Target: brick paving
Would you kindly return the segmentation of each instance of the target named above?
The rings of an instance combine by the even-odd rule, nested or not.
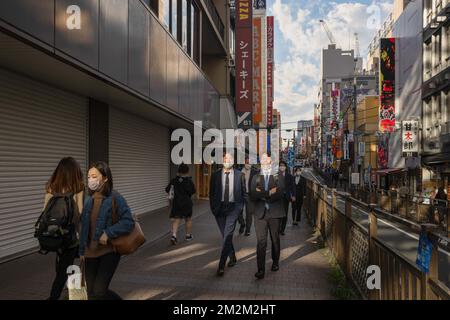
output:
[[[234,243],[239,263],[234,268],[226,268],[225,277],[219,278],[215,275],[219,258],[221,243],[220,234],[213,216],[208,212],[206,201],[195,206],[196,216],[193,229],[194,240],[190,242],[180,241],[177,246],[170,245],[170,236],[167,232],[169,224],[163,213],[157,218],[148,218],[143,221],[146,232],[153,232],[151,241],[133,255],[123,258],[110,287],[126,299],[167,299],[190,300],[195,299],[246,300],[259,299],[263,300],[333,299],[328,278],[330,267],[322,250],[318,248],[310,227],[304,221],[298,226],[292,226],[289,222],[286,232],[286,236],[282,237],[282,248],[279,272],[270,272],[270,248],[267,253],[266,278],[258,281],[253,277],[256,270],[256,237],[252,227],[252,235],[248,237],[235,233]],[[54,270],[53,257],[46,257],[35,254],[11,262],[0,265],[0,299],[45,299],[48,294]],[[179,238],[182,236],[183,228],[180,229]]]

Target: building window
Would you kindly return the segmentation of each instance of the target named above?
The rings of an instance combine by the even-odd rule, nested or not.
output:
[[[190,6],[190,11],[189,15],[190,19],[189,23],[190,25],[189,49],[189,53],[193,60],[198,64],[200,60],[199,49],[199,31],[200,33],[199,24],[200,12],[198,7],[195,2],[192,0]]]
[[[159,16],[159,0],[145,0],[145,2],[150,8],[156,16]]]
[[[188,51],[188,38],[187,40],[188,34],[188,0],[181,0],[182,4],[181,5],[181,37],[179,37],[181,41],[180,42],[183,48],[187,53]]]
[[[177,38],[177,22],[178,14],[177,10],[178,6],[177,4],[178,0],[170,0],[170,13],[171,11],[170,20],[170,31],[175,38],[176,40]]]
[[[165,27],[169,29],[170,27],[170,1],[172,0],[160,0],[160,4],[159,8],[161,9],[159,13],[159,17],[160,19],[163,23]]]

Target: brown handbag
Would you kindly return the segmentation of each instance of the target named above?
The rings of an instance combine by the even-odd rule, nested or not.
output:
[[[133,217],[135,222],[133,230],[128,234],[120,236],[114,239],[111,239],[111,243],[113,247],[115,252],[121,255],[128,255],[134,253],[138,248],[144,244],[146,240],[143,232],[137,220],[136,216]],[[113,196],[112,203],[112,221],[114,225],[119,221],[119,217],[117,213],[116,206],[115,198]]]

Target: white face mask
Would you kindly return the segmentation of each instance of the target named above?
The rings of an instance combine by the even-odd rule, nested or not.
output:
[[[296,176],[299,176],[297,177],[301,176],[301,172],[296,172]]]
[[[227,168],[227,170],[232,168],[233,167],[233,163],[224,163],[223,165],[226,170]]]
[[[90,190],[94,191],[98,191],[103,185],[103,184],[100,180],[100,179],[89,178],[88,181],[88,186]]]
[[[268,175],[271,174],[271,165],[262,165],[261,168],[261,170],[264,175]]]

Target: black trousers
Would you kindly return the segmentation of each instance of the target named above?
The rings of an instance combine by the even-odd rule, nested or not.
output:
[[[285,213],[285,217],[283,218],[281,218],[280,229],[280,233],[284,233],[286,228],[287,223],[289,206],[290,200],[284,197],[282,198],[283,208]]]
[[[301,213],[303,203],[303,199],[300,198],[302,197],[296,197],[296,201],[292,203],[292,217],[294,222],[298,222],[301,221]]]
[[[257,263],[258,271],[265,272],[266,257],[267,243],[267,236],[269,232],[271,240],[271,254],[273,263],[278,264],[280,259],[280,237],[279,233],[281,221],[282,218],[275,218],[265,217],[262,219],[255,218],[255,226],[257,238]]]
[[[67,268],[73,264],[78,251],[78,247],[73,248],[69,248],[63,251],[61,254],[57,254],[56,263],[56,275],[52,285],[51,291],[50,295],[49,300],[58,300],[60,297],[68,278],[67,272]]]
[[[235,250],[233,244],[233,237],[236,225],[240,212],[236,209],[234,204],[230,204],[226,205],[222,204],[220,212],[215,218],[217,223],[223,239],[223,243],[219,265],[219,268],[223,269],[225,266],[227,258],[235,255]]]
[[[109,286],[120,260],[120,255],[116,253],[109,253],[96,258],[86,258],[85,263],[85,274],[89,300],[121,300],[121,297],[114,292],[109,290]]]
[[[254,205],[254,204],[250,199],[249,195],[245,195],[245,219],[244,216],[244,210],[242,210],[239,216],[238,220],[240,224],[241,225],[245,224],[246,228],[245,229],[246,234],[251,232],[251,227],[253,223]]]

